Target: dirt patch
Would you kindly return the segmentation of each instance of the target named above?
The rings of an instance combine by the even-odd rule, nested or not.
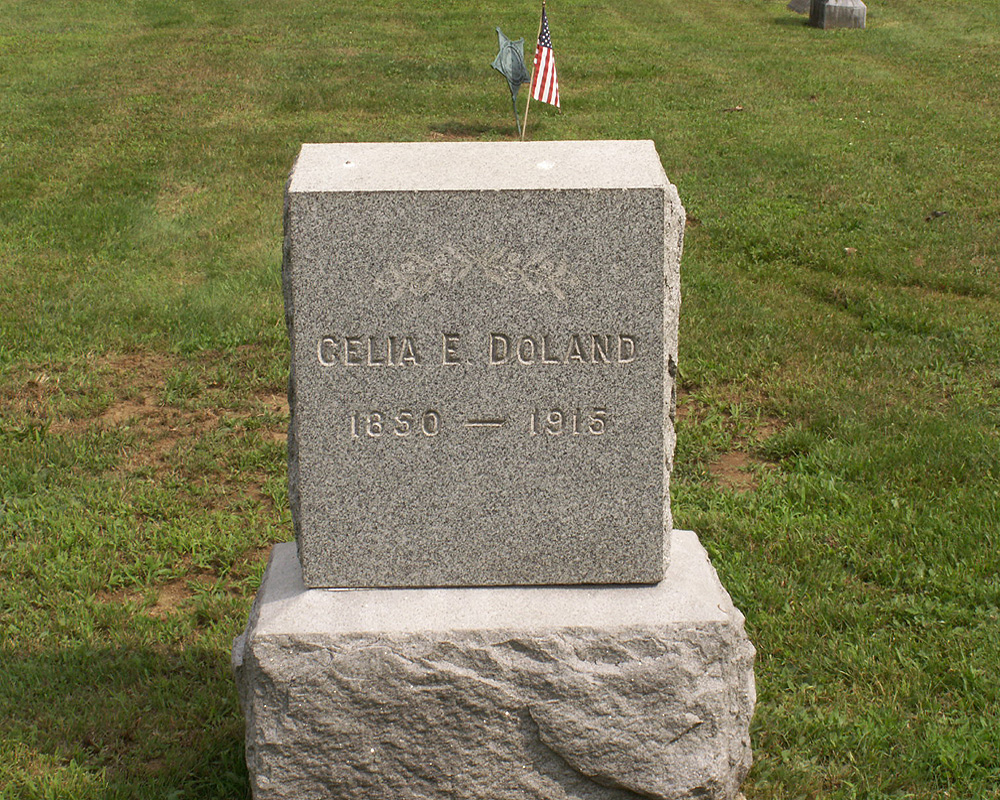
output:
[[[153,606],[148,609],[147,613],[154,618],[163,619],[175,612],[182,603],[194,595],[184,579],[179,579],[170,582],[158,588],[157,599]]]
[[[683,389],[678,386],[677,390],[675,408],[675,421],[685,421],[697,419],[697,408],[699,404],[697,400],[691,396],[689,391]]]
[[[266,392],[258,394],[258,398],[261,403],[270,410],[279,413],[283,413],[287,414],[289,409],[287,393],[283,392]]]
[[[178,471],[176,451],[194,443],[221,426],[265,414],[265,426],[253,426],[264,440],[283,445],[287,437],[288,400],[285,393],[267,389],[242,398],[227,393],[227,387],[212,379],[212,370],[227,358],[222,353],[206,353],[196,362],[154,352],[136,353],[89,355],[74,363],[29,365],[0,388],[0,401],[4,415],[34,426],[43,426],[54,435],[78,435],[90,430],[128,432],[130,440],[117,470],[125,476],[140,472],[157,479]],[[261,475],[251,491],[256,499],[266,476]],[[171,396],[170,382],[181,388],[176,397]],[[234,435],[241,435],[238,423]],[[188,476],[196,481],[201,474]]]
[[[13,409],[26,415],[48,420],[52,433],[81,432],[95,423],[109,428],[119,426],[133,419],[149,415],[156,405],[163,387],[166,374],[177,365],[177,360],[157,353],[132,354],[88,355],[80,362],[60,366],[44,365],[28,368],[30,376],[21,386],[7,386],[5,391]],[[91,412],[80,410],[95,406],[103,410]],[[105,402],[108,395],[114,398],[109,405]]]
[[[756,465],[770,466],[765,462],[741,451],[732,451],[722,455],[709,464],[709,472],[713,478],[720,486],[740,492],[747,492],[756,490],[759,485],[759,477],[752,471]]]
[[[196,588],[193,584],[213,585],[216,580],[214,575],[203,573],[175,579],[155,587],[156,598],[152,606],[144,610],[147,615],[157,619],[164,619],[176,612],[182,605],[196,594]],[[144,604],[145,590],[120,588],[115,590],[108,590],[97,593],[96,598],[99,602],[106,604],[123,605],[130,603]]]
[[[284,445],[287,441],[287,425],[286,421],[289,417],[290,413],[287,394],[283,393],[267,393],[258,395],[258,400],[265,410],[280,417],[282,421],[278,427],[271,427],[261,431],[262,439]]]
[[[139,593],[120,588],[115,590],[105,590],[99,591],[96,595],[97,601],[104,604],[123,605],[129,602],[136,601],[140,599]]]
[[[721,425],[731,431],[734,443],[745,445],[749,450],[784,429],[786,423],[780,418],[761,415],[752,417],[746,414],[734,414],[732,409],[749,406],[760,407],[763,403],[763,398],[756,397],[748,398],[735,395],[706,402],[681,389],[678,393],[676,418],[680,423],[699,424],[707,421],[710,416],[714,416],[713,424]]]
[[[753,450],[786,427],[785,421],[775,417],[747,413],[747,409],[760,408],[765,398],[755,397],[747,398],[736,394],[716,396],[707,401],[694,396],[685,390],[678,393],[677,420],[684,426],[704,425],[726,431],[730,450],[715,457],[708,465],[709,473],[719,486],[742,492],[758,489],[760,468],[774,469],[774,464],[753,454]]]
[[[114,407],[99,418],[97,424],[108,428],[115,427],[128,429],[138,428],[144,444],[131,450],[124,464],[125,471],[132,472],[151,466],[157,475],[163,475],[171,466],[169,456],[180,445],[207,433],[219,424],[221,416],[213,410],[205,409],[187,411],[156,406],[143,406],[135,416],[126,417],[121,423],[115,423],[113,419],[117,411]]]
[[[763,443],[776,434],[785,428],[785,422],[777,418],[761,418],[755,426],[753,430],[753,437],[757,443]]]
[[[5,416],[25,418],[33,422],[51,422],[50,407],[53,399],[60,394],[62,375],[46,365],[28,365],[19,379],[0,388],[0,410]]]
[[[154,604],[146,612],[149,616],[159,619],[163,619],[173,614],[187,601],[196,595],[196,588],[191,585],[196,583],[208,586],[215,582],[215,577],[209,574],[202,574],[173,580],[157,587],[157,598]]]

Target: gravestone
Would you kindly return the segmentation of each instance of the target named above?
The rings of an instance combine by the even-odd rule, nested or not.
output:
[[[275,546],[244,633],[234,641],[233,664],[247,725],[246,752],[254,798],[425,798],[489,800],[735,797],[750,764],[749,724],[754,704],[753,655],[742,621],[693,532],[672,531],[669,506],[683,210],[650,142],[304,145],[286,190],[284,288],[291,347],[289,477],[296,543]]]
[[[672,396],[677,320],[678,267],[683,212],[649,141],[536,143],[354,144],[304,145],[287,188],[285,282],[291,344],[291,505],[305,581],[309,587],[619,583],[654,583],[662,578],[664,531],[671,530],[667,481],[673,441],[668,405]]]
[[[866,14],[867,8],[863,0],[811,0],[809,24],[823,29],[846,28],[857,28],[864,29],[866,25]]]

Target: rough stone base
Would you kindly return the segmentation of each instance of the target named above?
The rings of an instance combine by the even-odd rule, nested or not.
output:
[[[867,8],[862,0],[812,0],[809,24],[823,29],[842,28],[857,28],[864,29],[866,25],[866,14]]]
[[[247,759],[255,800],[286,798],[501,800],[564,798],[735,798],[751,762],[748,728],[755,700],[753,649],[744,632],[743,617],[721,585],[696,535],[674,530],[667,578],[655,586],[357,590],[305,590],[293,542],[275,547],[245,632],[234,642],[233,663],[247,725]]]

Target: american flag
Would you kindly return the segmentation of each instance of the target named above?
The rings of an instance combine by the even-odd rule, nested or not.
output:
[[[560,107],[559,90],[550,34],[543,2],[541,25],[534,60],[531,96],[533,98]]]

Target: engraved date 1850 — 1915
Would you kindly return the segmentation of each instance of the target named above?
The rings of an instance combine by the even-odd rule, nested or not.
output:
[[[611,415],[606,407],[533,408],[527,414],[527,419],[520,425],[504,416],[486,417],[469,417],[457,420],[456,429],[501,429],[509,426],[531,437],[548,436],[592,437],[605,435],[611,424]],[[352,411],[348,418],[351,439],[410,438],[433,438],[438,436],[446,426],[441,413],[435,409],[417,410],[410,408],[401,408],[397,410],[384,410]]]

